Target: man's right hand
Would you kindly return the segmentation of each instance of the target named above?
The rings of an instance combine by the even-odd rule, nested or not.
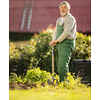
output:
[[[54,40],[50,42],[49,45],[54,46],[59,42],[56,40]]]
[[[49,45],[54,46],[57,44],[53,42],[55,41],[50,41]]]

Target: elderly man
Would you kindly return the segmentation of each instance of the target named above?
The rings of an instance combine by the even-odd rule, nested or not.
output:
[[[77,37],[76,32],[76,21],[74,17],[69,13],[70,11],[70,6],[68,2],[64,1],[62,1],[59,6],[61,17],[57,20],[56,25],[55,31],[54,31],[52,40],[49,44],[49,45],[54,46],[56,45],[57,51],[57,69],[59,74],[60,80],[60,82],[64,81],[65,75],[67,78],[67,74],[69,71],[69,67],[68,65],[70,61],[71,57],[71,55],[75,47],[75,38]]]

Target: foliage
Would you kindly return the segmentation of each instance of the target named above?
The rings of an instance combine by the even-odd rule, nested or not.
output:
[[[22,45],[18,48],[16,49],[14,44],[12,42],[8,44],[10,44],[10,45],[9,49],[10,48],[9,52],[10,50],[9,55],[9,68],[10,70],[8,71],[12,72],[12,69],[16,69],[17,70],[16,74],[17,72],[17,75],[23,75],[21,74],[26,73],[27,69],[29,69],[30,64],[32,67],[31,62],[34,63],[35,63],[35,59],[36,61],[35,57],[33,62],[33,58],[35,53],[35,46],[34,45],[36,44],[32,45],[31,42],[33,41],[30,41],[30,44],[24,46]],[[35,65],[36,67],[36,64]]]
[[[18,49],[15,49],[15,43],[14,45],[11,41],[9,44],[9,57],[15,59],[17,57],[18,59],[21,54]]]
[[[51,29],[43,30],[41,33],[40,31],[38,36],[36,32],[34,35],[35,36],[31,38],[30,43],[24,46],[22,44],[19,48],[15,48],[15,45],[11,42],[8,44],[10,45],[9,48],[9,72],[10,70],[9,74],[10,73],[15,71],[12,71],[12,69],[16,69],[17,71],[14,73],[17,73],[17,75],[22,75],[24,72],[26,75],[26,71],[29,69],[35,68],[36,67],[40,67],[41,70],[45,70],[49,72],[51,72],[52,61],[51,58],[51,49],[49,45],[49,43],[52,39],[52,34],[54,30],[54,29],[49,28]],[[81,33],[77,32],[76,45],[74,52],[72,54],[72,59],[70,60],[77,59],[91,59],[91,38],[88,34],[88,36],[84,35]],[[55,51],[55,71],[57,74],[56,57],[56,48]]]
[[[23,71],[24,67],[22,62],[20,62],[20,60],[22,55],[20,51],[19,50],[15,48],[15,43],[14,45],[11,41],[9,44],[9,74],[12,72],[16,72],[12,70],[14,69],[17,70],[18,73],[16,74],[20,74],[19,75],[25,71]]]
[[[9,32],[9,39],[12,41],[20,41],[24,40],[22,41],[26,40],[30,40],[30,38],[34,35],[29,33],[24,33],[24,36],[23,33],[21,33]]]
[[[90,35],[86,36],[88,35],[84,35],[81,33],[77,32],[76,44],[75,49],[72,55],[72,59],[91,59],[91,39]]]
[[[15,99],[13,100],[23,100],[21,99],[28,100],[26,99],[34,100],[32,99],[41,100],[39,99],[44,100],[48,100],[46,99],[51,100],[51,99],[54,100],[61,100],[59,99],[67,100],[65,99],[70,100],[84,100],[82,99],[86,100],[90,100],[91,98],[91,88],[86,85],[81,83],[81,78],[77,77],[76,80],[73,74],[72,76],[71,73],[68,73],[68,75],[67,79],[57,85],[53,84],[55,85],[50,85],[46,84],[44,87],[39,84],[41,83],[42,82],[46,82],[46,79],[49,78],[51,78],[47,76],[51,74],[45,71],[41,71],[39,68],[35,68],[31,70],[28,70],[26,76],[21,80],[24,82],[29,81],[30,83],[34,83],[34,81],[37,85],[37,89],[33,88],[29,90],[9,90],[9,99],[11,100]],[[19,79],[17,79],[18,77],[14,74],[13,74],[15,78],[14,80],[16,81],[16,78],[19,83]],[[19,98],[20,93],[21,95]],[[39,77],[40,79],[39,81]],[[40,83],[40,80],[41,80],[41,81]]]
[[[75,78],[75,76],[70,73],[68,73],[68,75],[67,79],[65,78],[64,82],[62,82],[57,85],[56,85],[54,81],[54,85],[50,85],[50,86],[46,84],[46,86],[44,87],[40,86],[39,83],[47,83],[47,79],[52,77],[53,76],[49,73],[50,72],[51,72],[51,49],[48,44],[51,40],[52,35],[53,31],[52,29],[40,32],[39,35],[35,34],[35,38],[34,36],[30,41],[30,43],[25,46],[21,45],[18,49],[11,41],[9,44],[9,70],[11,75],[12,69],[16,69],[17,71],[10,76],[9,82],[15,83],[18,82],[22,82],[24,83],[28,81],[31,83],[38,83],[38,87],[35,89],[25,91],[19,90],[15,91],[15,90],[9,92],[10,94],[9,96],[10,100],[23,100],[21,99],[28,100],[26,99],[34,100],[32,99],[43,100],[61,100],[59,99],[68,100],[90,100],[91,98],[91,93],[90,95],[91,89],[91,88],[86,85],[81,83],[81,78],[79,77]],[[74,51],[72,55],[72,59],[91,59],[91,38],[89,35],[87,36],[77,32],[76,46]],[[27,74],[23,76],[23,78],[19,75],[23,75],[23,73],[25,73]],[[56,56],[55,58],[55,66],[56,64]],[[55,68],[55,72],[57,72],[56,69],[56,65]],[[55,50],[55,56],[56,54],[56,48]],[[19,97],[20,93],[22,95]],[[59,80],[58,77],[57,75],[57,79]],[[50,71],[48,73],[46,71]],[[40,69],[38,68],[39,66],[40,68]],[[42,70],[47,70],[45,71]]]
[[[9,78],[9,82],[12,83],[16,83],[20,82],[24,83],[28,81],[30,83],[37,83],[38,82],[43,83],[47,83],[47,80],[52,78],[52,76],[50,72],[45,72],[47,71],[40,70],[39,66],[38,68],[34,68],[30,70],[28,70],[25,76],[24,75],[22,79],[20,75],[19,76],[18,78],[17,74],[13,73],[12,72]]]
[[[30,70],[28,70],[26,74],[22,79],[20,75],[18,78],[17,74],[13,73],[12,74],[9,78],[9,82],[12,83],[18,83],[19,82],[26,83],[26,82],[39,84],[40,83],[46,83],[47,85],[47,81],[49,78],[51,82],[52,80],[52,76],[50,72],[45,72],[47,71],[40,70],[39,66],[38,68],[34,68]],[[54,78],[58,80],[58,86],[54,80],[53,86],[56,86],[58,88],[62,88],[73,89],[77,89],[81,87],[82,88],[87,88],[87,85],[81,83],[81,79],[83,78],[77,76],[77,77],[76,79],[74,75],[75,74],[71,75],[70,71],[69,73],[67,73],[68,78],[67,76],[67,78],[65,77],[64,81],[60,83],[59,81],[59,76],[58,75],[54,76],[56,77]]]
[[[10,74],[12,74],[9,78],[9,82],[12,83],[23,82],[20,75],[18,78],[17,74],[13,73]]]
[[[72,76],[70,72],[66,74],[68,75],[67,79],[66,79],[59,85],[64,85],[62,86],[68,88],[66,89],[71,89],[82,88],[80,89],[85,88],[83,89],[87,88],[87,85],[81,83],[81,81],[82,77],[78,77],[78,75],[76,79],[74,73]]]
[[[28,70],[26,75],[23,79],[24,82],[30,81],[28,82],[33,83],[40,82],[43,83],[47,83],[47,79],[51,78],[51,73],[49,72],[43,71],[39,69],[41,68],[33,68],[35,69]]]
[[[40,32],[39,35],[32,39],[33,40],[35,41],[36,45],[35,44],[36,50],[35,48],[34,58],[36,58],[35,61],[36,59],[35,63],[38,62],[39,62],[37,66],[41,68],[43,70],[45,70],[51,72],[51,48],[49,47],[49,43],[51,40],[51,38],[52,32],[51,32],[48,30],[44,32]],[[34,45],[34,42],[33,43]]]

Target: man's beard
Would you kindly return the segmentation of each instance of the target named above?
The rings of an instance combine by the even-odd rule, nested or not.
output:
[[[61,14],[63,13],[61,13],[60,12],[61,16],[65,16],[67,14],[65,13]]]

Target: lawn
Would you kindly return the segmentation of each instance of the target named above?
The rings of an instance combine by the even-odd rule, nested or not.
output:
[[[61,88],[58,89],[55,87],[46,86],[46,87],[41,86],[35,89],[36,88],[34,88],[27,90],[9,90],[9,100],[91,100],[91,88],[81,89],[71,89],[73,90],[69,89]]]

